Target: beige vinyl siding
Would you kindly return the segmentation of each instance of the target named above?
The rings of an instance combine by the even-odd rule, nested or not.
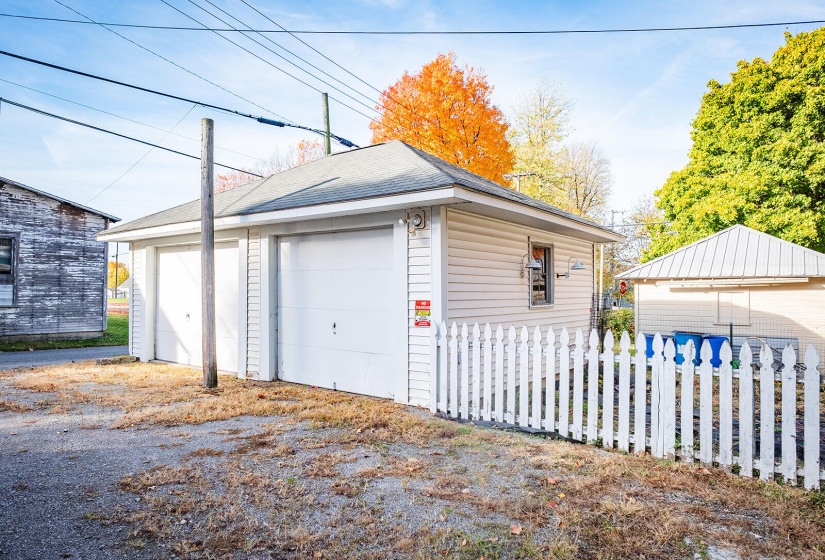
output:
[[[246,259],[247,273],[246,306],[247,360],[247,376],[254,379],[259,377],[260,351],[260,282],[261,278],[260,263],[260,231],[257,227],[247,231],[247,252]]]
[[[590,329],[590,313],[593,291],[593,243],[537,229],[450,209],[448,215],[448,321],[460,324],[466,321],[471,330],[473,323],[478,322],[481,328],[489,322],[494,330],[499,323],[506,329],[511,325],[560,329],[566,326],[570,331]],[[528,254],[530,239],[536,243],[553,246],[553,279],[555,292],[553,305],[529,306],[529,274],[521,276],[524,255]],[[555,273],[565,273],[570,256],[577,258],[586,268],[582,271],[572,271],[569,278],[555,278]]]
[[[408,336],[409,404],[424,406],[428,406],[430,397],[430,329],[426,327],[415,327],[415,300],[432,300],[431,277],[431,213],[428,209],[426,216],[425,227],[415,231],[415,235],[409,234],[407,246],[408,284]]]
[[[129,330],[130,354],[134,356],[140,356],[141,352],[141,336],[143,321],[143,316],[144,282],[143,252],[140,242],[132,242],[130,249],[131,256],[130,285],[129,299],[130,297]]]
[[[746,325],[734,325],[734,337],[744,336],[794,338],[798,340],[799,348],[803,353],[808,344],[815,344],[821,351],[825,351],[825,279],[814,278],[809,282],[779,285],[697,289],[679,288],[663,285],[656,286],[656,281],[637,282],[637,329],[645,333],[660,332],[667,335],[676,330],[692,331],[707,334],[729,335],[728,321],[720,321],[717,314],[719,292],[747,292],[749,304],[749,318]]]

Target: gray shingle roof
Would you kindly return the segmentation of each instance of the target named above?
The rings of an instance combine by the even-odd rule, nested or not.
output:
[[[640,279],[693,279],[819,277],[825,276],[825,255],[804,247],[752,229],[742,225],[736,225],[620,274],[619,278]]]
[[[612,231],[588,220],[502,186],[494,182],[412,147],[401,141],[393,141],[332,155],[215,195],[215,218],[291,209],[316,205],[382,197],[436,189],[456,185],[518,203],[608,231]],[[137,219],[108,230],[108,234],[200,220],[200,201],[194,201]]]

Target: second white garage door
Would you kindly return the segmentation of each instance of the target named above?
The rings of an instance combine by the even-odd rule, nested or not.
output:
[[[284,380],[356,393],[392,398],[398,386],[393,369],[393,336],[397,313],[393,311],[393,239],[392,230],[388,228],[324,234],[288,236],[279,238],[279,377]]]
[[[202,365],[201,324],[201,266],[199,245],[158,248],[157,254],[157,297],[155,347],[155,358],[161,360],[192,365]],[[239,254],[237,242],[223,242],[215,245],[216,323],[217,360],[219,370],[237,372],[238,366],[238,278]]]

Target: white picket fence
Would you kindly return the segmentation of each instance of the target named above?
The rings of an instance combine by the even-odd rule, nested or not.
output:
[[[570,439],[592,443],[600,440],[603,447],[636,452],[647,449],[653,456],[715,464],[751,478],[756,468],[761,479],[773,480],[776,473],[792,485],[802,476],[805,488],[818,488],[825,475],[820,469],[820,392],[819,355],[810,345],[800,366],[790,344],[782,353],[782,365],[775,368],[772,349],[763,345],[756,361],[747,342],[740,349],[737,371],[732,367],[732,349],[726,341],[720,350],[721,368],[711,367],[712,346],[705,340],[700,351],[700,365],[694,365],[695,349],[690,341],[684,350],[684,365],[676,365],[674,343],[656,334],[653,344],[654,358],[646,359],[646,339],[637,333],[633,355],[628,332],[621,334],[619,354],[614,354],[614,335],[608,330],[600,353],[598,335],[592,330],[587,346],[581,329],[576,330],[572,346],[567,328],[557,336],[552,327],[543,334],[537,326],[530,338],[528,328],[510,326],[505,337],[503,327],[455,325],[442,324],[432,330],[431,411],[456,419],[487,422],[553,432]],[[694,406],[699,401],[698,427],[694,425]],[[797,419],[804,421],[799,442]]]

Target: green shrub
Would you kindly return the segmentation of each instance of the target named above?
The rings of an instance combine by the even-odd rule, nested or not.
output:
[[[634,313],[633,309],[624,308],[620,309],[610,310],[606,311],[606,319],[605,326],[613,332],[615,337],[619,337],[623,331],[627,331],[632,338],[635,334]]]

